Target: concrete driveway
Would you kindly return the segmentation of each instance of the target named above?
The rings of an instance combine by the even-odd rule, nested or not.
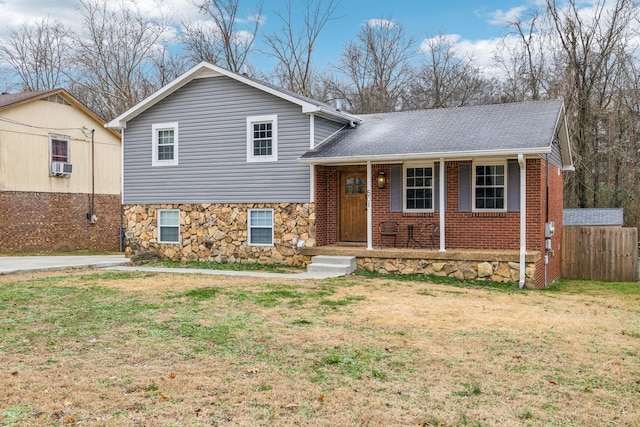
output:
[[[98,268],[115,266],[127,263],[131,261],[123,255],[96,255],[94,256],[22,256],[0,257],[0,274],[7,274],[31,271],[60,270],[71,268],[77,268],[98,267]]]

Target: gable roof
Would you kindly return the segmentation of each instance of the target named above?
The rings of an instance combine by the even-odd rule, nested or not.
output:
[[[563,226],[622,226],[624,222],[624,215],[623,208],[572,208],[563,210]]]
[[[302,112],[308,114],[312,113],[342,123],[356,123],[360,121],[358,117],[343,112],[327,104],[269,84],[247,76],[230,71],[207,62],[202,62],[197,65],[173,81],[139,103],[123,113],[105,125],[106,127],[119,129],[126,128],[126,123],[190,82],[195,79],[208,77],[225,76],[298,105],[302,107]]]
[[[573,168],[567,130],[564,118],[564,103],[560,100],[550,100],[476,106],[361,115],[362,121],[356,127],[345,128],[301,156],[300,161],[315,164],[346,163],[367,161],[390,162],[416,159],[461,158],[551,153],[553,141],[557,138],[560,144],[563,166],[567,169]]]
[[[84,113],[92,119],[102,125],[106,124],[103,119],[64,89],[60,88],[56,89],[36,91],[31,91],[14,94],[8,94],[6,93],[0,94],[0,112],[36,101],[55,96],[59,96],[67,102]],[[109,129],[115,136],[120,137],[120,133],[114,129]]]

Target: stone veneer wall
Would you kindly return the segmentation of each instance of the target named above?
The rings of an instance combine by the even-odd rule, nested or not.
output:
[[[225,263],[237,262],[298,265],[306,265],[310,259],[299,252],[301,247],[315,245],[315,208],[313,204],[306,203],[285,203],[273,204],[258,203],[254,204],[190,204],[124,205],[124,221],[126,228],[126,242],[125,255],[130,257],[139,253],[154,252],[162,259],[211,261]],[[247,244],[248,233],[247,215],[249,209],[262,209],[269,208],[274,210],[274,246],[251,246]],[[180,209],[180,244],[158,244],[157,209]]]
[[[489,280],[502,283],[519,282],[519,263],[503,261],[468,261],[446,260],[363,258],[357,258],[358,268],[383,274],[393,273],[402,274],[420,274],[451,277],[461,280],[470,279]],[[531,288],[535,287],[535,279],[536,263],[526,263],[525,276],[525,286]]]

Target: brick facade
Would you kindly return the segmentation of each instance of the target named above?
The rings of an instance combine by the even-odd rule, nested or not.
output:
[[[560,253],[562,229],[563,195],[563,177],[560,169],[550,163],[548,169],[549,187],[548,196],[549,202],[547,219],[547,161],[543,158],[539,157],[526,160],[527,240],[527,252],[545,253],[544,227],[547,220],[555,222],[556,231],[552,241],[552,250],[548,254],[548,263],[545,270],[544,254],[536,263],[535,286],[542,287],[550,282],[559,278],[561,266]],[[520,212],[459,212],[458,207],[458,161],[447,161],[446,214],[445,240],[447,249],[486,250],[520,250]],[[316,166],[316,201],[318,205],[317,245],[330,245],[338,242],[338,228],[339,196],[338,185],[340,171],[366,171],[366,165],[352,165],[348,166]],[[381,190],[376,186],[372,189],[373,239],[374,248],[383,246],[376,225],[383,221],[392,220],[402,223],[438,223],[439,212],[425,213],[390,212],[390,184]],[[385,164],[372,165],[372,174],[375,178],[380,170],[390,177],[390,164]],[[397,242],[407,242],[407,227],[400,227]]]
[[[13,253],[82,250],[103,251],[118,251],[120,246],[121,201],[119,195],[95,195],[94,204],[94,211],[99,221],[93,224],[86,218],[89,207],[90,194],[73,193],[21,192],[0,192],[0,204],[2,213],[0,217],[0,253]]]

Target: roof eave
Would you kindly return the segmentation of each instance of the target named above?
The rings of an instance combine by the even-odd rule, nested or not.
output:
[[[449,160],[469,159],[470,158],[511,157],[521,154],[527,156],[545,154],[551,153],[551,147],[533,148],[512,149],[450,152],[415,153],[386,155],[354,156],[341,156],[335,157],[309,158],[301,157],[297,160],[302,163],[324,165],[337,164],[373,162],[378,163],[386,162],[391,163],[422,160],[437,160],[443,158]]]

